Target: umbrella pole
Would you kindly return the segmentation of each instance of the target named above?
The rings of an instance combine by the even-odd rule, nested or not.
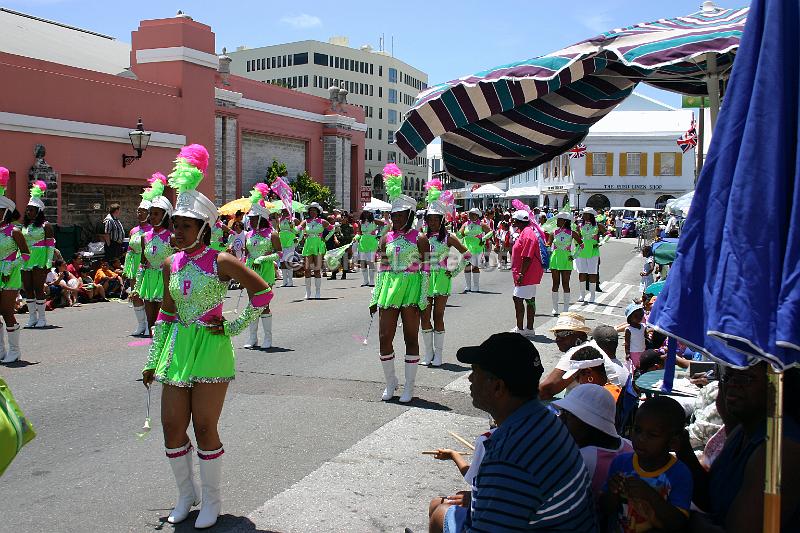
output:
[[[763,532],[768,533],[779,533],[781,520],[781,494],[782,432],[783,390],[783,373],[775,371],[770,365],[768,372],[767,405],[768,416],[767,421],[766,450],[766,469],[764,493],[764,513]]]
[[[720,96],[719,81],[720,79],[717,66],[717,56],[714,52],[706,54],[706,59],[708,74],[706,80],[708,93],[710,101],[711,128],[712,132],[716,125],[718,115],[720,107]]]

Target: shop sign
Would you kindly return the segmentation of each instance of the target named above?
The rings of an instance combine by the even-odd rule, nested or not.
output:
[[[604,190],[660,190],[664,187],[659,184],[606,184],[602,186]]]

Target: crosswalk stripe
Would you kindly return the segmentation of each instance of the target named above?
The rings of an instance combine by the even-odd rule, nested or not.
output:
[[[633,286],[631,285],[625,285],[616,296],[610,303],[608,307],[604,310],[604,314],[612,314],[612,312],[623,298],[624,298],[626,294]]]
[[[601,283],[601,287],[604,292],[600,294],[600,296],[596,297],[595,302],[586,306],[584,309],[585,312],[593,312],[597,305],[601,303],[611,295],[621,284],[619,283],[609,283],[606,287]]]

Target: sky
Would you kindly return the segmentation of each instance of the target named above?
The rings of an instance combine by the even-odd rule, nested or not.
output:
[[[429,74],[429,86],[498,65],[546,54],[611,29],[642,22],[689,14],[698,11],[703,0],[581,0],[563,1],[528,0],[396,1],[392,2],[349,0],[343,2],[310,0],[288,2],[239,0],[211,1],[138,0],[127,2],[116,0],[5,0],[3,7],[105,34],[128,43],[140,20],[174,16],[179,8],[195,20],[210,25],[215,33],[218,53],[225,47],[232,50],[241,45],[255,47],[311,39],[325,41],[336,35],[348,36],[352,47],[368,44],[377,49],[381,35],[385,36],[385,49],[394,52],[395,57]],[[680,96],[641,86],[638,91],[672,105],[680,105]],[[733,8],[748,4],[747,0],[728,5],[718,0],[718,6]]]

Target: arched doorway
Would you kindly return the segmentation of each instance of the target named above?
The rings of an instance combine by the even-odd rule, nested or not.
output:
[[[559,202],[557,198],[554,202],[554,209],[558,210],[559,208]]]
[[[562,205],[565,205],[569,203],[569,195],[565,194],[563,197],[562,201]]]
[[[594,194],[587,199],[586,206],[593,208],[596,210],[602,210],[610,208],[611,206],[610,200],[603,194]]]
[[[548,207],[550,206],[549,197],[545,195],[544,198],[543,203],[543,207]]]
[[[671,195],[663,195],[659,197],[658,197],[656,201],[654,206],[656,209],[660,209],[660,210],[665,208],[668,200],[675,199],[675,197]]]
[[[630,198],[625,201],[624,206],[625,207],[641,207],[640,201],[638,199],[634,198]]]

